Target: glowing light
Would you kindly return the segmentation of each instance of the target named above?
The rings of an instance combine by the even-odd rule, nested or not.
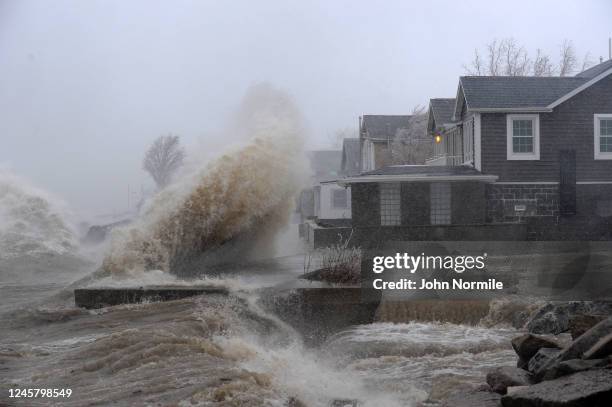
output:
[[[439,135],[436,135],[435,138],[435,143],[437,144],[441,143],[442,139],[443,138]]]

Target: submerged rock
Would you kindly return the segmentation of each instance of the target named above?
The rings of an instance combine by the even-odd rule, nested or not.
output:
[[[522,386],[530,384],[530,374],[523,369],[506,366],[497,368],[490,372],[486,376],[486,381],[494,392],[501,394],[506,394],[508,387],[515,386]]]
[[[596,369],[577,373],[567,376],[514,390],[500,399],[503,407],[545,407],[606,406],[612,405],[612,369]],[[475,406],[480,404],[472,404]]]

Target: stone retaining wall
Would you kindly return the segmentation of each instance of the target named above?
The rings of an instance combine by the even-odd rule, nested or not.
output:
[[[559,189],[558,185],[552,184],[537,184],[489,184],[486,191],[487,199],[487,222],[495,223],[510,222],[520,223],[524,221],[526,217],[545,217],[550,219],[556,221],[559,215]]]

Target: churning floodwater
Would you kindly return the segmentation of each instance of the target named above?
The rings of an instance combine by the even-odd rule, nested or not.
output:
[[[302,258],[294,256],[228,271],[228,277],[218,276],[205,282],[228,286],[231,295],[210,295],[176,301],[117,306],[96,310],[85,310],[74,307],[71,288],[82,285],[133,285],[133,281],[90,277],[72,286],[48,288],[58,268],[39,275],[38,284],[3,283],[1,302],[4,311],[1,316],[0,367],[2,388],[69,388],[73,391],[70,399],[26,400],[9,399],[3,392],[1,402],[11,405],[38,406],[133,405],[157,405],[284,406],[288,405],[327,406],[335,400],[357,399],[365,406],[410,406],[427,399],[431,391],[435,397],[442,397],[460,386],[481,383],[487,368],[515,362],[508,340],[516,333],[513,329],[501,327],[492,328],[431,322],[377,323],[352,327],[337,333],[317,347],[305,347],[299,333],[259,306],[259,295],[271,295],[270,286],[283,285],[299,276]],[[76,260],[60,254],[52,267],[63,267]],[[73,269],[73,278],[79,280],[86,268],[79,270]],[[38,260],[23,258],[21,265]],[[159,277],[162,282],[169,282],[167,276]],[[9,301],[18,305],[10,308]]]

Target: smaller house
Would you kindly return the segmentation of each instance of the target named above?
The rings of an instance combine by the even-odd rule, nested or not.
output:
[[[350,203],[350,190],[340,186],[335,182],[342,174],[341,168],[343,152],[336,150],[317,150],[308,153],[312,172],[310,187],[303,190],[300,197],[300,206],[299,210],[302,216],[301,222],[304,222],[309,219],[316,221],[317,223],[333,225],[350,223],[351,214]],[[347,161],[347,165],[354,165],[351,161]]]
[[[483,174],[474,168],[466,166],[393,165],[340,180],[338,184],[351,186],[353,201],[353,224],[360,227],[431,225],[480,224],[485,222],[486,204],[486,184],[497,180],[496,176]]]
[[[396,135],[401,129],[407,129],[410,125],[411,115],[364,115],[360,120],[359,136],[361,151],[361,171],[369,171],[392,164],[391,146]]]
[[[435,98],[430,100],[427,122],[427,133],[434,137],[433,156],[425,162],[429,165],[454,165],[471,164],[474,155],[467,151],[463,151],[463,143],[461,129],[453,118],[454,111],[456,102],[456,98]]]

